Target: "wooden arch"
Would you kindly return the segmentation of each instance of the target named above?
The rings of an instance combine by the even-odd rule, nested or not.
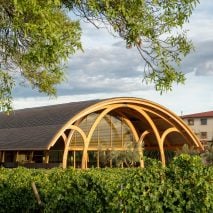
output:
[[[82,162],[82,168],[87,168],[87,152],[91,138],[96,128],[104,116],[115,110],[128,108],[136,112],[140,115],[141,119],[144,119],[150,127],[139,136],[130,118],[126,114],[122,112],[117,113],[124,117],[125,121],[129,127],[133,134],[135,139],[140,145],[146,136],[151,132],[153,133],[156,139],[160,153],[162,164],[164,167],[166,163],[165,159],[164,146],[164,142],[167,136],[172,132],[176,132],[183,136],[187,140],[190,145],[193,144],[193,146],[199,149],[203,150],[203,147],[199,140],[181,119],[173,113],[164,107],[153,102],[142,99],[134,98],[114,98],[112,99],[104,100],[87,108],[83,110],[68,121],[55,135],[52,139],[49,145],[48,149],[50,149],[57,141],[60,136],[62,136],[65,143],[65,147],[63,157],[63,168],[66,168],[67,164],[67,158],[71,139],[75,131],[79,132],[83,139],[84,143]],[[94,112],[99,112],[99,114],[92,125],[87,135],[85,133],[79,126],[81,122],[85,117]],[[157,116],[167,123],[169,127],[161,133],[151,117],[151,115]],[[71,130],[68,136],[65,136],[65,132],[68,128]],[[142,157],[143,155],[143,151],[141,147],[139,152]],[[144,165],[143,160],[141,160],[141,168]]]

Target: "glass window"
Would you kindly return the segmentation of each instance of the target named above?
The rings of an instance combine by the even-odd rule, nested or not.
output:
[[[49,163],[58,163],[62,162],[63,156],[63,150],[50,150],[49,157]]]
[[[190,119],[192,118],[188,119],[188,125],[194,125],[194,119]]]
[[[94,167],[107,167],[122,166],[122,160],[120,159],[123,155],[123,150],[128,151],[132,154],[132,149],[136,149],[135,144],[135,140],[132,133],[131,129],[126,121],[121,117],[117,115],[111,114],[106,114],[100,121],[97,125],[93,133],[89,144],[88,151],[87,165],[89,168]],[[70,145],[70,149],[68,159],[68,165],[77,168],[81,168],[81,164],[84,144],[83,138],[79,132],[75,131],[72,137]],[[99,115],[94,113],[87,116],[78,126],[88,135],[88,134],[97,117]]]
[[[207,125],[207,118],[201,118],[200,121],[201,121],[201,125]]]
[[[207,132],[201,132],[200,136],[202,140],[203,139],[207,139]]]

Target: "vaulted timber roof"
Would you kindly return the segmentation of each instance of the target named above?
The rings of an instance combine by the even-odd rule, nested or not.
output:
[[[74,102],[63,104],[48,106],[34,108],[30,108],[18,110],[13,111],[9,116],[3,113],[0,113],[0,150],[37,150],[45,150],[48,146],[51,139],[54,135],[65,123],[82,110],[100,101],[101,100],[93,100],[91,101]]]
[[[158,104],[144,99],[123,97],[121,98],[114,98],[103,100],[97,100],[85,101],[41,107],[18,110],[16,110],[8,116],[0,112],[0,150],[47,150],[51,148],[61,136],[66,136],[66,130],[72,129],[75,122],[79,121],[89,114],[95,112],[99,112],[103,110],[109,110],[109,112],[113,111],[118,113],[119,111],[127,116],[138,129],[142,132],[146,130],[157,132],[155,135],[159,135],[157,140],[160,140],[168,135],[168,140],[172,141],[172,145],[183,145],[188,139],[188,144],[192,145],[198,148],[203,149],[202,145],[197,138],[181,119],[169,110]],[[140,119],[141,123],[137,126],[136,117]],[[149,143],[153,142],[154,138],[150,136]]]

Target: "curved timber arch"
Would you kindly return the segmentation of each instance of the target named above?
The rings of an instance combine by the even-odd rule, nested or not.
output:
[[[106,107],[98,116],[95,120],[92,126],[89,131],[87,137],[86,135],[79,127],[75,129],[77,130],[77,129],[85,135],[84,140],[84,146],[82,160],[82,168],[87,168],[87,152],[89,145],[91,139],[95,130],[100,122],[104,117],[106,115],[110,112],[114,110],[119,108],[126,107],[126,105],[120,104],[114,104],[114,105]],[[64,152],[63,161],[63,168],[65,168],[67,163],[66,160],[67,162],[68,149],[70,145],[71,139],[70,137],[67,141]],[[132,131],[136,141],[138,141],[139,140],[138,135],[135,129],[131,124],[130,122],[128,123]],[[132,108],[131,106],[128,107]],[[75,126],[73,125],[72,125],[73,127]]]
[[[126,105],[118,104],[116,104],[107,108],[97,117],[88,134],[84,150],[86,150],[83,154],[82,161],[83,162],[84,160],[85,164],[84,166],[82,162],[82,169],[88,167],[86,166],[87,162],[86,163],[87,155],[87,151],[91,138],[97,126],[100,122],[102,118],[110,112],[116,109],[121,108],[126,108]],[[144,117],[151,127],[153,131],[158,142],[159,147],[160,151],[162,164],[165,166],[165,156],[163,148],[163,142],[161,142],[161,139],[158,131],[154,123],[148,115],[148,114],[136,106],[130,104],[129,106],[128,104],[128,108],[133,109],[138,112]],[[134,133],[136,134],[134,135],[137,142],[139,141],[138,135],[135,130]]]
[[[135,98],[114,98],[112,99],[104,100],[90,106],[82,110],[75,115],[66,123],[63,126],[55,135],[50,142],[48,148],[49,150],[57,141],[62,136],[65,142],[65,146],[63,158],[63,167],[66,168],[67,164],[67,158],[72,137],[75,131],[79,132],[83,139],[84,144],[82,160],[82,168],[87,168],[88,151],[90,142],[97,127],[105,116],[113,112],[112,116],[119,116],[122,121],[124,120],[134,137],[134,140],[140,144],[140,146],[145,139],[147,144],[149,143],[160,152],[162,164],[165,165],[165,161],[164,144],[165,140],[169,134],[175,132],[179,133],[180,137],[175,138],[169,146],[181,147],[185,142],[197,148],[202,150],[203,146],[194,134],[180,118],[170,111],[162,106],[147,100]],[[84,118],[95,112],[97,115],[89,130],[87,135],[84,130],[79,127]],[[68,135],[65,134],[65,130],[71,130]],[[141,147],[138,152],[143,155]],[[152,131],[153,137],[148,136]],[[141,160],[141,165],[143,168],[143,163]]]
[[[113,105],[108,107],[100,113],[100,114],[96,119],[89,131],[88,135],[87,136],[84,140],[84,146],[82,160],[82,168],[87,168],[87,152],[91,138],[97,126],[105,115],[114,110],[120,108],[126,108],[126,105],[124,104],[115,104]],[[130,105],[129,103],[128,108],[133,109],[141,114],[146,120],[149,124],[152,129],[157,140],[160,152],[162,164],[165,166],[165,156],[163,148],[163,143],[160,136],[159,132],[154,123],[147,113],[138,107],[131,104]],[[70,147],[70,141],[67,141],[64,152],[67,156],[68,150],[67,152],[69,145]],[[139,139],[137,133],[135,136],[137,142]],[[63,167],[65,167],[66,162],[63,161]],[[65,159],[67,159],[67,157],[62,158]]]
[[[177,128],[173,127],[170,128],[164,131],[161,137],[162,143],[164,144],[165,139],[167,136],[169,134],[173,132],[177,132],[181,134],[179,130]]]

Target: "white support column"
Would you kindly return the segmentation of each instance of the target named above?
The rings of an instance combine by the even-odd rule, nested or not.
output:
[[[45,152],[45,156],[44,163],[49,163],[49,156],[50,152],[49,154],[50,151],[48,150],[46,151]]]
[[[73,154],[73,158],[74,156],[73,162],[73,166],[75,170],[76,166],[76,151],[74,149]]]
[[[97,168],[101,167],[100,166],[99,157],[99,150],[97,150]]]
[[[17,150],[14,156],[14,162],[17,162],[18,161],[18,157],[19,153]]]
[[[33,156],[34,152],[32,151],[31,150],[29,157],[29,162],[32,162],[33,158]]]

